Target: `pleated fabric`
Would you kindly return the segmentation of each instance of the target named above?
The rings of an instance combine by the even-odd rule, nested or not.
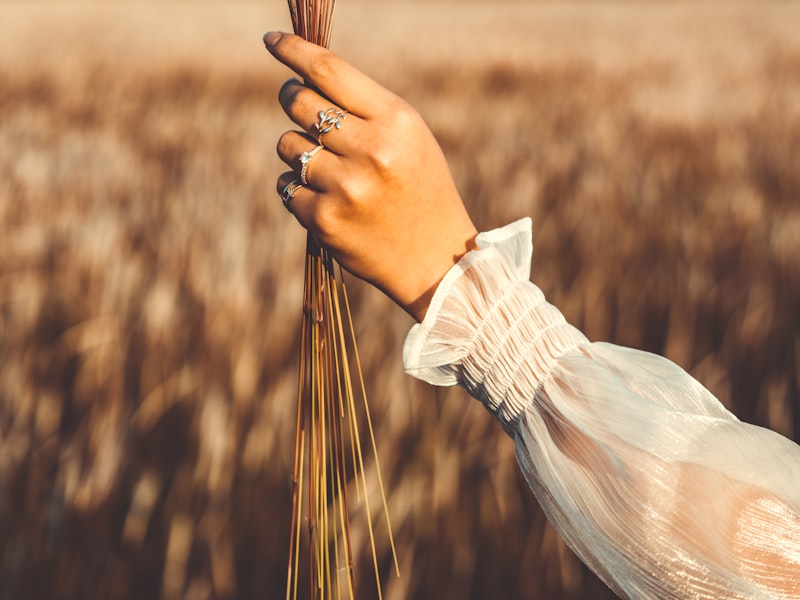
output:
[[[635,599],[800,599],[800,446],[770,430],[740,422],[712,394],[677,365],[660,356],[605,343],[593,343],[572,326],[529,279],[532,250],[530,219],[524,219],[477,237],[478,249],[467,254],[444,277],[422,322],[410,330],[403,350],[407,373],[436,385],[461,385],[485,405],[514,440],[519,465],[548,518],[577,555],[620,597]]]

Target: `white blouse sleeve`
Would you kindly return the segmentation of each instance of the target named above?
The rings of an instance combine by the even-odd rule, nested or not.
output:
[[[515,441],[519,465],[547,516],[572,549],[619,597],[635,599],[723,599],[800,598],[800,446],[772,431],[740,422],[708,391],[679,367],[661,356],[603,343],[591,343],[575,329],[529,280],[532,249],[529,218],[478,236],[478,247],[450,270],[440,285],[422,322],[411,329],[403,350],[407,372],[436,385],[461,385],[486,406]]]

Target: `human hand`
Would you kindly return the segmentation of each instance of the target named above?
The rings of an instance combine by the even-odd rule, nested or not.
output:
[[[280,137],[277,148],[280,158],[294,170],[279,175],[277,187],[279,194],[292,182],[300,180],[301,155],[317,147],[317,138],[324,147],[305,165],[308,184],[298,188],[285,206],[349,272],[375,285],[418,320],[422,320],[437,285],[446,272],[472,246],[477,233],[456,188],[441,149],[421,117],[410,105],[325,49],[294,35],[272,32],[263,36],[266,47],[276,58],[296,72],[305,82],[292,78],[282,86],[279,97],[283,110],[303,131],[288,131]],[[319,113],[330,108],[347,110],[338,127],[318,136]]]

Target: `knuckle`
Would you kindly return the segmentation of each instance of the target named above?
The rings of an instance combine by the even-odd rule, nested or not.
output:
[[[292,131],[287,131],[279,136],[276,146],[276,151],[279,157],[285,162],[291,166],[291,161],[297,158],[298,154],[298,136],[296,132]]]
[[[280,135],[276,145],[276,150],[279,156],[283,157],[287,155],[289,150],[290,143],[289,142],[291,136],[291,132],[287,131]]]
[[[283,83],[278,94],[279,102],[283,105],[290,105],[295,101],[299,88],[300,83],[296,78],[292,78]]]
[[[400,153],[391,145],[384,144],[380,145],[376,144],[369,151],[369,156],[371,164],[380,177],[384,177],[394,171],[397,167],[398,161],[400,157]]]
[[[404,130],[408,128],[415,128],[419,125],[420,117],[416,110],[407,102],[399,97],[396,97],[386,105],[390,115],[391,122],[394,128]]]
[[[314,59],[309,66],[309,75],[312,80],[316,82],[327,80],[335,76],[341,67],[341,62],[337,60],[331,55],[325,54]]]
[[[362,177],[350,177],[345,179],[340,183],[341,187],[340,191],[342,198],[340,203],[344,206],[355,207],[363,205],[368,202],[372,194],[370,185],[366,179]]]
[[[399,167],[407,152],[403,140],[414,136],[419,127],[420,118],[415,110],[404,101],[398,98],[386,106],[386,114],[383,119],[384,125],[383,131],[366,143],[365,151],[372,165],[381,176],[386,176]]]
[[[340,221],[338,208],[332,202],[319,202],[315,208],[313,216],[313,221],[314,233],[324,242],[328,242],[339,228]]]
[[[301,38],[293,35],[282,35],[274,47],[274,51],[281,56],[286,56],[295,52],[301,42]]]
[[[364,150],[368,160],[372,168],[381,179],[385,179],[398,168],[406,152],[398,135],[388,131],[386,135],[377,136],[368,142],[365,146]]]

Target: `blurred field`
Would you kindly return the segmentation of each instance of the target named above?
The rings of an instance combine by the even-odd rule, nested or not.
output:
[[[271,63],[259,40],[264,30],[289,27],[284,3],[0,2],[0,599],[282,598],[288,546],[295,383],[304,237],[273,191],[280,166],[273,150],[278,135],[289,126],[274,98],[287,72]],[[527,214],[535,219],[534,279],[571,320],[595,338],[662,352],[695,374],[741,417],[797,439],[800,432],[800,42],[800,4],[791,2],[656,2],[540,3],[352,2],[340,0],[333,48],[419,107],[445,148],[461,190],[482,230]],[[387,598],[611,598],[550,529],[516,469],[511,440],[460,390],[434,390],[403,375],[399,349],[411,321],[377,293],[350,281],[402,573],[393,578],[382,539]],[[358,559],[368,598],[370,569],[365,546]]]

